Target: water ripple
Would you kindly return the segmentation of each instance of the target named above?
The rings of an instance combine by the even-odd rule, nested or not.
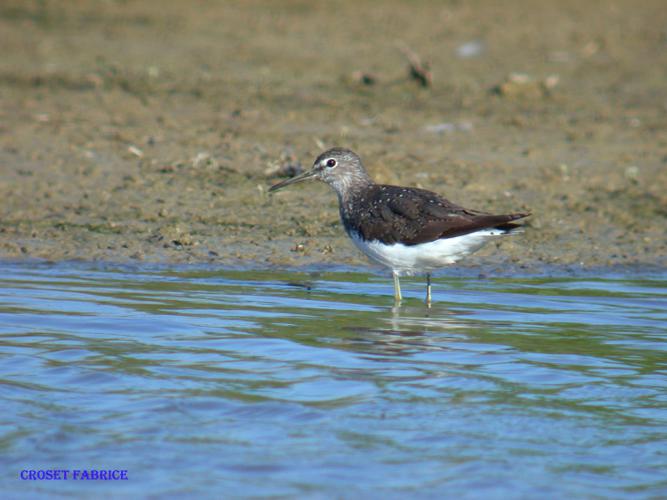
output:
[[[401,496],[405,494],[467,498],[662,496],[666,490],[667,397],[666,393],[667,275],[645,279],[601,278],[437,279],[433,309],[423,307],[406,279],[407,301],[394,309],[388,279],[350,273],[329,276],[259,272],[183,270],[170,271],[4,264],[0,276],[0,448],[6,489],[20,496],[51,494],[83,496],[159,495],[234,496]],[[127,468],[131,482],[99,484],[24,482],[17,477],[22,468]]]

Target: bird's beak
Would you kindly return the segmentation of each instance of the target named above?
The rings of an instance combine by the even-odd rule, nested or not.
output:
[[[270,187],[268,191],[271,192],[275,191],[289,185],[307,180],[317,176],[318,170],[312,169],[292,178],[283,181]]]

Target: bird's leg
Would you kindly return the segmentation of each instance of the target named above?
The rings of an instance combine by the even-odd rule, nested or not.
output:
[[[426,303],[427,307],[431,307],[432,300],[431,299],[431,277],[430,273],[426,273],[426,284],[427,282],[426,289]]]
[[[395,302],[398,303],[402,300],[399,277],[398,272],[394,271],[392,271],[394,284],[394,294]]]

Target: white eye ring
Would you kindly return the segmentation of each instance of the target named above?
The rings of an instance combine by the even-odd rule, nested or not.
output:
[[[331,168],[335,167],[337,163],[335,159],[331,158],[327,160],[325,164],[326,167]]]

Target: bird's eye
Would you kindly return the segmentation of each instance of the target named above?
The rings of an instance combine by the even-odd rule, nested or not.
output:
[[[336,160],[332,159],[330,159],[326,162],[326,166],[330,168],[332,168],[336,166]]]

